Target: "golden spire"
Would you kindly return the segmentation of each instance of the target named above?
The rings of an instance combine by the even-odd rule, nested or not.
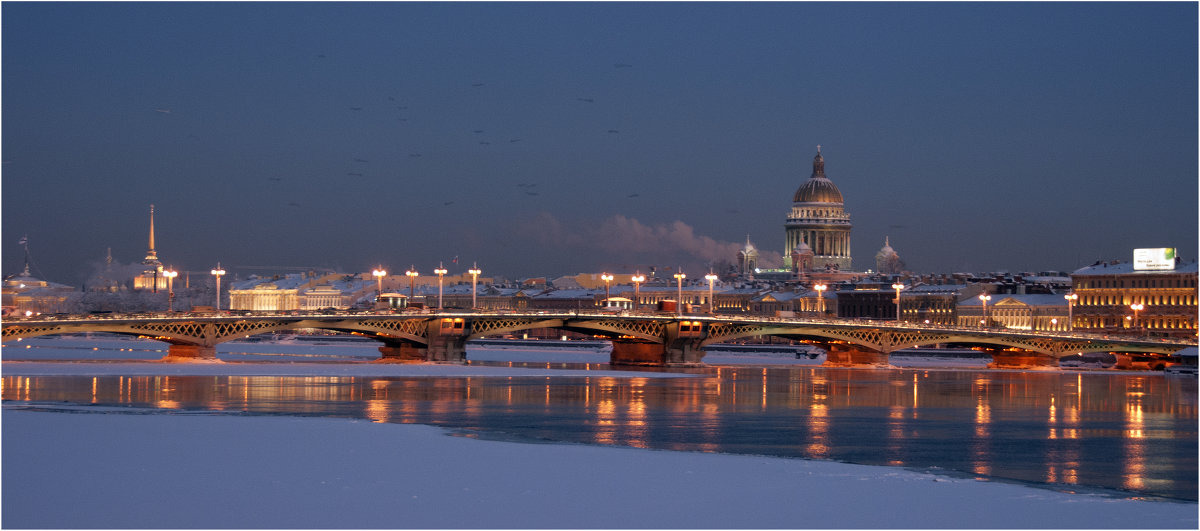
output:
[[[153,203],[150,207],[150,226],[148,243],[149,247],[146,257],[143,263],[149,264],[158,262],[155,247],[154,224],[154,207]]]

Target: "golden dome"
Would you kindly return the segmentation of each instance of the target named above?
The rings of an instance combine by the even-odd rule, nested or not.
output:
[[[793,202],[798,203],[802,202],[811,203],[843,203],[843,197],[836,185],[824,175],[824,160],[819,150],[813,161],[813,172],[811,178],[798,189],[794,195]]]

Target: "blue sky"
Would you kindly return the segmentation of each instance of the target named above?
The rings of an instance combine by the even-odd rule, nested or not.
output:
[[[1197,254],[1197,5],[1193,3],[236,3],[5,3],[2,9],[2,246],[4,274],[19,272],[23,261],[18,239],[27,233],[39,277],[80,285],[110,246],[117,262],[137,262],[145,255],[149,204],[155,203],[158,256],[178,269],[204,271],[214,266],[317,266],[364,272],[374,266],[430,270],[440,261],[478,262],[485,272],[515,277],[673,265],[700,269],[750,237],[766,255],[784,251],[784,222],[793,192],[809,177],[817,143],[852,215],[854,268],[867,269],[886,236],[914,272],[1068,270],[1102,259],[1131,259],[1133,247],[1174,246],[1186,260]]]

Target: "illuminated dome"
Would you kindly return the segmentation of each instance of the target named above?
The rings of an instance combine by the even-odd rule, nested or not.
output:
[[[813,161],[813,172],[810,179],[801,186],[795,193],[793,199],[793,203],[843,203],[843,197],[836,185],[824,175],[824,160],[819,150]]]
[[[845,271],[851,268],[850,241],[851,223],[849,214],[845,212],[843,196],[836,186],[825,176],[823,157],[819,147],[814,158],[812,176],[794,193],[792,206],[785,222],[785,266],[798,272],[809,271]],[[802,254],[806,258],[807,252],[811,252],[811,260],[802,259]]]

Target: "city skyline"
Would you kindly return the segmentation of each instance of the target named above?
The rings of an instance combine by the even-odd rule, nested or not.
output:
[[[729,261],[748,236],[764,255],[783,253],[785,216],[819,145],[853,222],[854,270],[869,270],[886,237],[913,272],[1071,270],[1099,260],[1129,260],[1136,247],[1176,247],[1187,262],[1197,257],[1197,97],[1195,3],[895,4],[510,4],[506,3],[198,4],[5,3],[3,8],[3,274],[23,269],[19,239],[27,234],[41,278],[78,286],[109,249],[120,263],[137,264],[146,253],[150,203],[154,205],[159,259],[177,269],[266,265],[329,267],[354,273],[381,264],[392,270],[478,263],[487,275],[516,277]]]

